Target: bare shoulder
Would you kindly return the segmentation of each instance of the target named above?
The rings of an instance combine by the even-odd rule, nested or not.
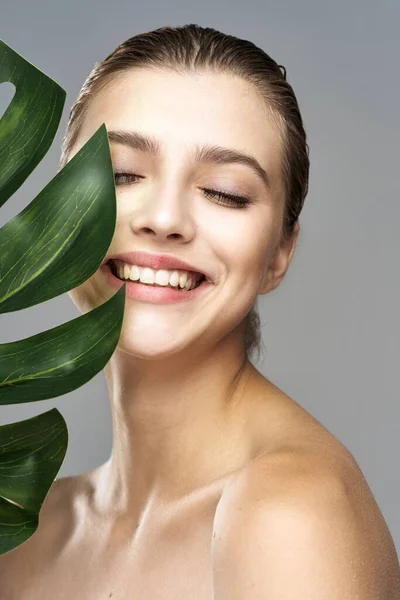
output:
[[[255,458],[230,481],[224,490],[215,514],[212,547],[216,600],[230,600],[267,597],[271,599],[296,597],[319,598],[359,598],[363,600],[394,600],[400,597],[400,571],[398,558],[391,534],[369,486],[355,459],[344,445],[295,403],[287,402],[285,409],[286,432],[277,437],[274,449]]]

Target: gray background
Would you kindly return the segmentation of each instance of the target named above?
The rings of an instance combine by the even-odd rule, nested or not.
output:
[[[352,452],[365,476],[387,522],[399,552],[400,548],[399,399],[398,386],[400,322],[399,237],[400,206],[399,201],[399,40],[400,2],[332,1],[291,0],[275,2],[250,0],[236,4],[231,0],[155,2],[69,0],[55,3],[42,0],[1,0],[0,38],[67,90],[66,106],[54,144],[38,168],[0,211],[0,226],[23,209],[56,174],[68,111],[95,62],[104,58],[122,41],[138,33],[166,25],[196,23],[252,40],[287,69],[287,76],[297,95],[307,132],[311,159],[310,188],[300,220],[301,230],[297,250],[290,269],[278,289],[259,299],[265,353],[256,367],[316,417]],[[84,386],[59,398],[29,404],[0,407],[1,424],[22,420],[57,407],[66,419],[69,431],[69,447],[58,477],[88,471],[108,460],[112,441],[111,418],[107,389],[102,371]],[[67,294],[25,310],[0,316],[1,343],[24,338],[80,316]],[[0,86],[0,115],[4,111],[12,95],[6,85]]]

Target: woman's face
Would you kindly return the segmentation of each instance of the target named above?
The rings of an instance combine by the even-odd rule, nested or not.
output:
[[[117,214],[116,230],[106,257],[128,251],[141,251],[170,254],[194,265],[210,274],[212,283],[205,292],[185,301],[169,303],[155,303],[126,297],[123,326],[118,346],[135,356],[153,358],[171,355],[195,343],[215,344],[228,334],[234,335],[260,293],[265,293],[277,286],[288,265],[290,247],[283,247],[275,252],[281,233],[284,197],[280,165],[281,159],[280,139],[275,125],[263,102],[250,85],[239,78],[224,74],[198,74],[182,75],[169,71],[155,69],[151,71],[132,70],[118,75],[106,89],[92,100],[78,139],[68,159],[72,158],[104,122],[108,132],[119,130],[134,132],[157,139],[160,147],[159,156],[109,140],[114,172],[129,172],[140,176],[116,180]],[[110,299],[117,291],[109,282],[103,268],[98,270],[85,282],[68,293],[82,314]],[[248,165],[237,162],[195,162],[196,149],[205,145],[222,147],[248,155],[258,162],[268,175],[269,185]],[[226,200],[206,195],[202,188],[209,188],[249,198],[249,203],[243,209]]]

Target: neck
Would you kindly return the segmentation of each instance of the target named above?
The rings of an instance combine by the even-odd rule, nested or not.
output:
[[[245,356],[241,345],[225,343],[213,351],[191,357],[186,350],[184,360],[181,354],[162,360],[142,360],[118,348],[104,370],[110,394],[113,429],[113,445],[110,459],[103,466],[96,504],[105,517],[128,516],[137,520],[150,502],[157,504],[179,500],[209,487],[244,465],[248,461],[252,451],[249,422],[251,411],[249,389],[259,373]]]

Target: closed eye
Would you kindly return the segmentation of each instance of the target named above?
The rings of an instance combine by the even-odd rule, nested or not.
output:
[[[133,173],[131,173],[125,172],[127,173],[119,172],[114,174],[114,178],[116,185],[119,185],[120,178],[123,177],[135,177],[139,178],[140,176]],[[126,182],[121,182],[124,183],[128,183]]]
[[[217,198],[220,200],[224,200],[216,203],[220,204],[225,205],[227,204],[239,208],[248,208],[246,207],[253,202],[247,197],[217,190],[212,188],[201,188],[207,197]],[[143,176],[140,176],[134,173],[122,172],[116,172],[114,175],[116,185],[123,185],[124,183],[128,183],[128,181],[123,181],[121,184],[121,178],[127,178],[133,183],[132,179],[137,178],[143,178]]]

